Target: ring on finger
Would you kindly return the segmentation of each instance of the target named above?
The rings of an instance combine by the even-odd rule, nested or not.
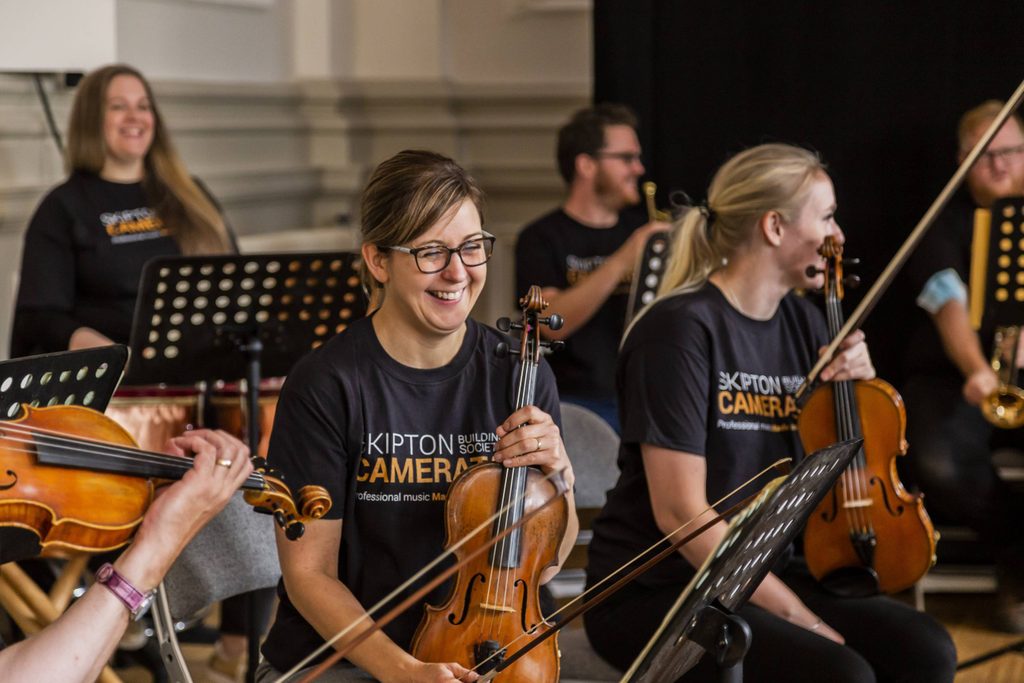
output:
[[[542,450],[543,445],[542,444],[542,439],[539,437],[535,437],[537,442],[536,445],[535,452],[538,451]]]
[[[228,468],[232,465],[233,461],[231,459],[223,458],[218,460],[216,464],[219,466]]]

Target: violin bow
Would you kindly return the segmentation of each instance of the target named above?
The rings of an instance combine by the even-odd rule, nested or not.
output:
[[[463,567],[565,494],[564,485],[559,487],[559,491],[537,508],[525,514],[523,518],[485,543],[461,561],[443,572],[376,621],[343,647],[338,649],[302,679],[299,683],[310,683],[411,606],[424,599],[428,593]],[[504,510],[500,510],[482,523],[459,544],[446,551],[383,599],[279,678],[275,683],[282,683],[338,640],[347,634],[421,577],[478,532],[488,527]],[[599,601],[603,600],[634,578],[751,500],[751,496],[732,507],[724,513],[711,520],[697,531],[687,536],[604,591],[594,600]],[[791,461],[788,457],[776,461],[743,483],[625,564],[589,590],[590,593],[648,553],[660,543],[675,535],[721,503],[772,469]],[[589,601],[571,615],[570,620],[598,603],[594,601]],[[575,599],[556,613],[560,613],[584,597],[586,593]],[[557,632],[556,628],[545,633],[541,640]],[[556,472],[548,475],[546,479],[561,473]]]
[[[453,575],[464,566],[520,527],[568,492],[560,470],[548,474],[540,481],[554,481],[557,492],[536,508],[525,513],[521,519],[482,544],[465,558],[442,572],[427,584],[416,591],[394,608],[370,625],[349,643],[338,649],[299,682],[310,683],[335,663],[418,601],[423,600],[428,593]],[[494,521],[506,513],[524,497],[525,493],[501,508],[475,528],[460,541],[444,551],[436,558],[378,602],[357,619],[344,628],[281,676],[275,683],[282,683],[323,652],[375,613],[461,547],[477,534],[491,527]]]
[[[819,374],[832,361],[839,346],[851,332],[860,327],[922,239],[963,181],[966,175],[1002,126],[1019,106],[1024,98],[1024,80],[1022,82],[963,161],[871,288],[824,351],[795,393],[796,402],[803,403],[808,395],[807,390],[816,383]]]

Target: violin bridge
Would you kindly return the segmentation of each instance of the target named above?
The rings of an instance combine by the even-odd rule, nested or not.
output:
[[[497,612],[512,613],[516,613],[515,609],[511,607],[503,605],[498,605],[487,603],[480,603],[479,608],[483,610],[488,610]]]

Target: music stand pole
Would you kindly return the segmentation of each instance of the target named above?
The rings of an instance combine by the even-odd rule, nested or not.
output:
[[[132,384],[152,384],[171,381],[180,384],[219,379],[246,379],[248,413],[246,433],[254,468],[265,471],[267,462],[258,452],[260,441],[259,390],[261,375],[284,376],[301,356],[317,347],[366,312],[357,270],[358,256],[347,252],[301,253],[163,257],[150,260],[143,268],[131,334],[132,361],[129,365],[127,381]],[[250,596],[247,681],[253,682],[259,657],[259,637]]]

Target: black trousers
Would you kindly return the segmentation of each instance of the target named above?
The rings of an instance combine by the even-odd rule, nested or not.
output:
[[[801,562],[794,561],[779,576],[817,615],[846,638],[846,645],[839,645],[804,628],[792,624],[748,603],[737,613],[747,621],[752,631],[751,645],[743,664],[744,683],[810,682],[851,683],[891,682],[896,683],[940,683],[953,681],[956,663],[956,650],[946,630],[931,617],[889,597],[837,598],[823,591]],[[585,630],[593,647],[606,661],[625,671],[652,636],[685,586],[681,585],[653,588],[632,584],[584,615]],[[681,679],[686,683],[704,681],[718,683],[719,667],[708,655]]]
[[[1006,430],[995,428],[982,417],[978,409],[967,404],[962,397],[960,379],[956,377],[915,376],[906,382],[902,393],[907,406],[909,451],[908,458],[913,480],[925,495],[925,506],[936,519],[968,525],[990,546],[999,566],[1002,588],[1024,600],[1024,496],[1012,492],[1006,483],[999,479],[991,460],[993,448],[1012,447],[1024,450],[1024,429]]]

